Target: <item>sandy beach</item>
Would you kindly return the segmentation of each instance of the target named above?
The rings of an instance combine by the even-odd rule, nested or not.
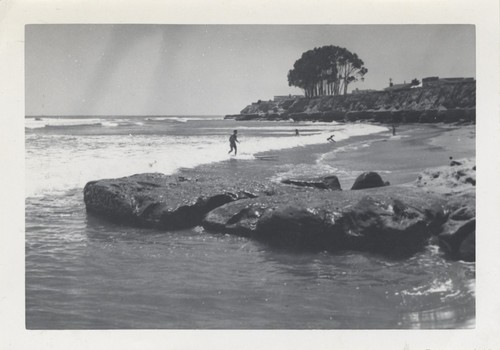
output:
[[[263,157],[271,155],[277,157],[253,160],[232,159],[215,164],[206,165],[187,170],[188,173],[206,173],[235,179],[247,177],[253,179],[269,179],[280,180],[288,176],[311,177],[329,175],[337,175],[343,189],[350,189],[357,175],[363,172],[370,171],[378,172],[384,179],[394,185],[406,183],[416,180],[419,173],[429,168],[450,164],[450,159],[475,158],[475,125],[452,126],[441,124],[398,125],[395,137],[389,125],[386,132],[351,138],[345,141],[331,143],[325,140],[325,144],[262,153]],[[240,151],[245,149],[244,133],[241,138]],[[339,172],[327,173],[327,169],[339,169]],[[324,154],[332,151],[336,152],[324,156]]]

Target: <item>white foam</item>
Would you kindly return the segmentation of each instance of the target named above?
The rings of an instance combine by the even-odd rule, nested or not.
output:
[[[235,158],[239,160],[253,160],[255,153],[324,143],[333,130],[330,128],[316,134],[297,137],[269,136],[264,137],[239,135],[238,153],[237,157],[229,155],[228,136],[207,135],[202,138],[195,136],[150,135],[96,135],[74,136],[26,134],[26,196],[34,196],[47,193],[60,192],[75,188],[81,188],[90,180],[128,176],[136,173],[155,172],[170,174],[181,168],[190,168],[200,165]],[[345,139],[352,135],[357,135],[383,131],[385,127],[356,125],[342,126],[342,130],[334,131],[337,140]]]
[[[31,129],[40,128],[48,126],[74,126],[95,125],[103,122],[106,119],[94,118],[43,118],[40,120],[36,120],[33,118],[25,118],[25,127]]]
[[[224,118],[220,117],[192,117],[186,116],[188,117],[152,117],[146,118],[146,120],[151,121],[169,121],[171,120],[181,122],[193,121],[212,120],[221,120]]]
[[[447,295],[448,297],[453,296],[454,291],[454,287],[452,279],[446,279],[445,281],[438,279],[432,281],[431,286],[423,286],[415,287],[409,290],[404,290],[400,293],[403,295],[416,296],[435,294],[452,293]]]
[[[106,127],[117,127],[119,124],[115,122],[103,122],[102,125]]]

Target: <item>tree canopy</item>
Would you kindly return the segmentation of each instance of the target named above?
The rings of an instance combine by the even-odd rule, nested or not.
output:
[[[306,97],[312,97],[317,96],[347,94],[347,89],[349,84],[363,78],[368,71],[364,66],[364,62],[358,57],[356,53],[352,53],[345,48],[331,45],[306,51],[302,55],[294,64],[293,68],[288,72],[288,80],[289,86],[296,86],[304,90]]]
[[[420,81],[416,78],[415,78],[411,81],[411,85],[416,86],[420,84]]]

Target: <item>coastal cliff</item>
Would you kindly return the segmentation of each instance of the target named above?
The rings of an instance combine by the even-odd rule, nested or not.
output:
[[[359,120],[386,123],[434,123],[438,122],[451,123],[475,123],[476,86],[475,81],[463,81],[450,84],[445,84],[420,88],[412,88],[401,90],[380,91],[336,96],[326,96],[311,98],[286,98],[275,101],[259,101],[247,106],[238,115],[226,115],[225,119],[248,120],[273,120],[318,121],[328,122],[335,121],[355,121]]]

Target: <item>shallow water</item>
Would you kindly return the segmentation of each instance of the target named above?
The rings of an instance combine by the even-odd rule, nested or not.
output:
[[[35,171],[34,164],[42,164],[37,174],[28,174],[27,180],[40,185],[40,191],[26,197],[26,326],[30,329],[119,329],[141,328],[237,329],[454,328],[469,328],[475,326],[475,263],[445,261],[434,245],[406,260],[392,260],[379,255],[356,252],[306,252],[277,250],[245,238],[206,232],[200,227],[189,230],[166,232],[128,227],[107,222],[87,214],[83,203],[82,184],[74,187],[73,182],[91,174],[103,175],[105,163],[98,160],[107,154],[92,137],[108,143],[107,149],[120,149],[132,159],[140,159],[148,147],[116,146],[124,141],[122,136],[108,135],[109,139],[77,129],[51,131],[40,127],[41,131],[27,133],[27,171]],[[213,165],[212,170],[221,172],[260,171],[279,174],[328,171],[314,161],[329,149],[328,144],[280,152],[279,162],[267,162],[264,168],[258,160],[245,159]],[[57,164],[51,168],[58,150],[71,153],[66,147],[73,144],[75,157],[63,158],[74,177],[59,185],[49,177],[60,172],[61,165]],[[287,130],[287,124],[276,130],[276,124],[246,124],[269,129],[255,130],[245,140],[260,137],[277,137],[274,132]],[[46,141],[60,132],[65,141],[62,145]],[[312,135],[325,136],[320,126],[308,126]],[[191,138],[197,132],[179,128]],[[297,158],[308,160],[307,164],[297,166]],[[227,129],[216,129],[214,133],[227,134]],[[297,142],[292,137],[286,142]]]
[[[327,253],[312,253],[280,251],[244,238],[204,232],[202,228],[175,232],[164,232],[120,226],[86,215],[80,191],[71,191],[63,195],[27,200],[26,215],[31,218],[26,228],[26,311],[27,329],[188,328],[245,328],[327,329],[350,328],[430,328],[467,327],[473,325],[475,264],[445,261],[434,246],[405,261],[392,260],[376,255],[355,252]]]

